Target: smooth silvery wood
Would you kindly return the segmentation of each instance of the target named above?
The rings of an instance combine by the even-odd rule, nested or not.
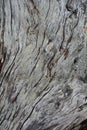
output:
[[[87,9],[87,0],[0,0],[0,130],[73,130],[83,130],[87,125],[86,120],[87,122],[87,44],[86,35]]]

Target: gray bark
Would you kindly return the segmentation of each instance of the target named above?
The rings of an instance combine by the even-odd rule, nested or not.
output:
[[[85,130],[87,127],[87,70],[87,43],[86,38],[87,6],[87,0],[0,0],[0,130],[73,130]]]

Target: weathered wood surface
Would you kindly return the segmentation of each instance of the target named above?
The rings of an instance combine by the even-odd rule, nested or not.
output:
[[[87,52],[86,29],[84,29],[87,21],[87,0],[0,0],[0,130],[70,130],[75,128],[78,130],[85,130],[81,127],[87,127],[86,123],[87,115]]]

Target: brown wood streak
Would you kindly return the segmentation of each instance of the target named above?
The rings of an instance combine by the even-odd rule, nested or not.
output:
[[[71,41],[73,36],[73,31],[67,41],[66,48],[68,45]]]
[[[87,26],[85,26],[84,29],[85,32],[87,32]]]
[[[66,47],[64,50],[64,60],[68,57],[69,51],[68,47],[67,49]]]
[[[53,60],[56,54],[56,52],[55,52],[49,61],[47,65],[47,77],[51,77],[52,75],[51,76],[51,72],[53,65]]]

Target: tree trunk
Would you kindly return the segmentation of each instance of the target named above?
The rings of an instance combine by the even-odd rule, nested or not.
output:
[[[87,36],[87,0],[0,0],[0,130],[87,130],[87,42],[86,38]]]

